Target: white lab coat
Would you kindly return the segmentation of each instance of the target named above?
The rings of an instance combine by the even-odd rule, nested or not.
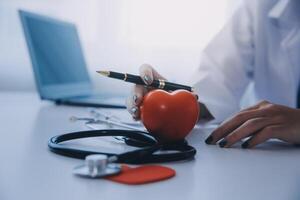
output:
[[[254,101],[267,100],[274,103],[285,105],[292,107],[296,107],[297,92],[299,84],[300,70],[300,1],[296,0],[246,0],[236,12],[228,23],[217,35],[204,50],[200,66],[195,74],[196,80],[194,86],[199,98],[200,102],[204,103],[215,118],[215,121],[220,122],[241,109],[240,105],[240,101],[245,91],[251,82],[253,83],[252,94]]]

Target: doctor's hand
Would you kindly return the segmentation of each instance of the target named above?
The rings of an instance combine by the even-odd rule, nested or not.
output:
[[[231,118],[223,123],[215,130],[212,133],[205,141],[208,144],[216,144],[219,140],[219,147],[229,147],[241,140],[247,137],[249,137],[242,145],[243,148],[251,148],[272,138],[280,139],[280,140],[295,144],[300,144],[300,110],[291,108],[285,106],[273,104],[266,101],[263,101],[256,105],[241,111]]]
[[[141,103],[144,95],[148,93],[152,88],[146,86],[140,85],[135,85],[132,90],[132,91],[131,95],[127,98],[126,103],[126,105],[127,109],[132,116],[136,120],[140,119],[140,115],[139,106]],[[148,85],[152,84],[153,80],[155,79],[159,79],[166,80],[163,76],[158,73],[153,67],[147,64],[144,64],[140,66],[139,73],[144,82]]]

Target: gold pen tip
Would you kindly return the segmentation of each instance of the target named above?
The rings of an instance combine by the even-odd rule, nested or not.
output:
[[[108,71],[95,71],[98,73],[105,76],[109,76],[110,74],[110,72]]]

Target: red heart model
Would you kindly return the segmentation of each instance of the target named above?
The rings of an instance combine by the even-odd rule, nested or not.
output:
[[[177,90],[170,93],[163,90],[158,89],[149,92],[144,96],[143,101],[140,107],[141,115],[141,119],[144,125],[149,132],[161,140],[166,141],[176,141],[185,138],[195,125],[197,123],[200,110],[199,105],[195,96],[191,93],[187,91],[183,90]]]

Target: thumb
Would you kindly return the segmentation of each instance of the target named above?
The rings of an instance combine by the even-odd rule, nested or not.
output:
[[[157,72],[151,65],[147,64],[144,64],[140,66],[140,75],[144,82],[148,85],[152,84],[153,80],[156,79],[156,80],[159,79],[167,80]]]
[[[144,82],[148,85],[152,84],[152,83],[154,79],[152,69],[153,69],[152,66],[151,66],[147,64],[143,64],[142,66],[141,64],[139,71],[140,75]]]

